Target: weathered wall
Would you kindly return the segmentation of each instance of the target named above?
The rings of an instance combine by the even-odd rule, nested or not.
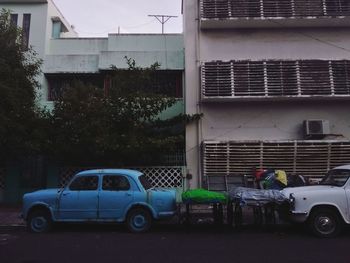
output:
[[[308,119],[325,119],[330,121],[331,133],[343,135],[345,139],[350,139],[350,101],[334,101],[325,99],[316,101],[293,99],[282,102],[272,100],[264,102],[250,101],[241,102],[236,100],[221,102],[200,102],[200,63],[206,61],[253,60],[276,59],[280,60],[317,59],[327,59],[331,60],[350,59],[350,31],[350,27],[332,28],[285,28],[233,29],[201,29],[199,23],[198,0],[184,1],[184,27],[186,71],[186,112],[190,114],[197,113],[203,113],[203,117],[197,125],[193,124],[188,126],[186,137],[187,165],[189,172],[195,176],[192,184],[196,186],[200,184],[201,168],[200,152],[199,145],[206,140],[298,140],[303,139],[302,121]]]

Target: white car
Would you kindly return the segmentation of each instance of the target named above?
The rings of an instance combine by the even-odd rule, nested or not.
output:
[[[312,232],[319,237],[333,237],[337,235],[345,224],[350,224],[350,165],[345,165],[331,169],[318,185],[289,188],[282,189],[282,191],[285,196],[289,196],[290,202],[290,212],[288,217],[291,221],[303,223],[307,223]]]

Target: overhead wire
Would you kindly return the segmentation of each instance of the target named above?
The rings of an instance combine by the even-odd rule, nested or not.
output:
[[[98,35],[108,33],[112,31],[116,30],[120,27],[118,26],[113,26],[115,27],[99,32],[89,32],[77,29],[76,30],[81,33],[90,34],[94,34]],[[148,21],[148,22],[140,24],[133,26],[126,27],[124,26],[120,26],[121,28],[126,29],[133,29],[145,26],[155,22],[156,19],[155,18],[153,19]]]
[[[350,49],[343,47],[327,41],[321,39],[305,33],[300,31],[301,30],[295,30],[295,28],[294,27],[293,31],[298,34],[302,35],[309,38],[324,44],[337,48],[350,53]],[[288,28],[288,27],[274,20],[270,19],[269,20],[269,21],[278,25],[283,28]]]

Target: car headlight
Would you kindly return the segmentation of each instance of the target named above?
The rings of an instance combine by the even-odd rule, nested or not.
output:
[[[295,209],[295,198],[292,192],[289,196],[290,209],[293,210]]]

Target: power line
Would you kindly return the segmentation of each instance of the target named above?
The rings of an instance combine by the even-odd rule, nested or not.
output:
[[[344,48],[346,47],[339,46],[335,44],[318,38],[300,31],[301,30],[294,30],[294,32],[300,35],[302,35],[309,38],[324,44],[337,48],[350,53],[350,49]],[[269,21],[278,25],[282,28],[287,28],[287,26],[283,25],[283,24],[273,20],[269,20]]]
[[[177,18],[177,16],[163,15],[147,15],[150,17],[154,17],[161,23],[162,27],[162,34],[164,34],[164,24],[172,18]]]

